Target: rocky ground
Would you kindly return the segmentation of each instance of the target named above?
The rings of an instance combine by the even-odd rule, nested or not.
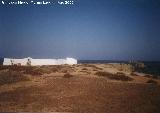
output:
[[[79,112],[114,113],[160,113],[160,80],[150,75],[142,73],[133,72],[131,65],[111,64],[77,64],[79,65],[68,66],[70,65],[56,66],[27,67],[19,66],[0,66],[0,111],[3,112]]]

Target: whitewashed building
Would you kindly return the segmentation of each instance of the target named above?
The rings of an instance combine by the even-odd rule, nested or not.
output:
[[[59,59],[35,59],[28,57],[29,58],[19,59],[5,58],[4,57],[3,65],[24,65],[22,66],[29,65],[35,66],[50,65],[59,65],[68,64],[70,65],[77,64],[77,60],[73,58]]]

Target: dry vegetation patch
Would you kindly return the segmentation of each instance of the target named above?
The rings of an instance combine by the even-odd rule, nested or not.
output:
[[[147,74],[144,76],[148,78],[158,79],[160,78],[156,75],[151,75]]]
[[[90,67],[94,69],[101,70],[103,70],[103,68],[98,67],[92,64],[83,64],[82,66],[86,67]]]
[[[66,73],[66,75],[65,73],[63,77],[66,78],[70,78],[74,76],[69,73]]]
[[[132,76],[137,76],[139,75],[133,72],[129,74]]]
[[[91,74],[92,73],[88,71],[84,71],[83,70],[79,71],[79,72],[87,74]]]
[[[7,71],[5,72],[1,72],[0,75],[0,85],[9,84],[18,82],[22,81],[26,81],[31,80],[26,76],[24,76],[21,72],[11,71]]]
[[[130,81],[134,79],[130,77],[125,75],[124,73],[119,72],[115,74],[112,74],[112,73],[97,71],[99,72],[94,73],[99,76],[103,76],[113,80],[117,80],[126,81]]]
[[[25,70],[28,66],[19,66],[13,65],[15,66],[0,66],[0,70],[4,70],[8,69],[12,71],[16,71],[20,72]]]
[[[53,66],[48,66],[49,69],[53,72],[60,72],[63,73],[72,72],[76,71],[73,69],[75,68],[69,65],[55,65]]]
[[[132,72],[136,69],[133,68],[135,67],[130,64],[120,63],[115,63],[117,64],[113,64],[113,67],[119,70],[119,71]]]
[[[74,67],[67,65],[54,65],[52,66],[0,66],[0,70],[5,70],[7,69],[11,71],[21,72],[25,74],[36,75],[40,75],[53,73],[58,72],[66,73],[68,72],[72,72],[76,71],[74,69]]]
[[[82,70],[89,70],[86,68],[82,68]]]
[[[49,69],[45,67],[29,67],[25,69],[24,72],[25,74],[36,75],[50,74],[52,71]]]
[[[153,80],[154,79],[150,79],[145,83],[156,84],[157,84],[157,81]]]
[[[47,68],[38,66],[3,66],[2,65],[1,70],[9,69],[8,70],[12,71],[21,72],[25,74],[36,75],[41,75],[45,73],[48,73],[49,71]]]

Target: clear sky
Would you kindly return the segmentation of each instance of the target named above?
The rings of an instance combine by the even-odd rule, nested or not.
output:
[[[36,5],[22,5],[20,6],[0,5],[0,57],[10,57],[21,58],[29,56],[33,58],[58,58],[73,57],[79,59],[114,60],[160,60],[160,0],[75,0],[73,5],[66,6],[58,5],[53,5],[49,6],[44,5],[40,6]]]

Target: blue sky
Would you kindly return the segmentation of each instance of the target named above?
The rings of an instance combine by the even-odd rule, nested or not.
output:
[[[113,60],[152,60],[160,60],[160,0],[74,0],[75,4],[67,6],[54,5],[48,6],[44,5],[42,6],[24,5],[18,6],[0,5],[0,57],[12,57],[21,58],[29,56],[35,58],[57,58],[74,57],[78,59]]]

